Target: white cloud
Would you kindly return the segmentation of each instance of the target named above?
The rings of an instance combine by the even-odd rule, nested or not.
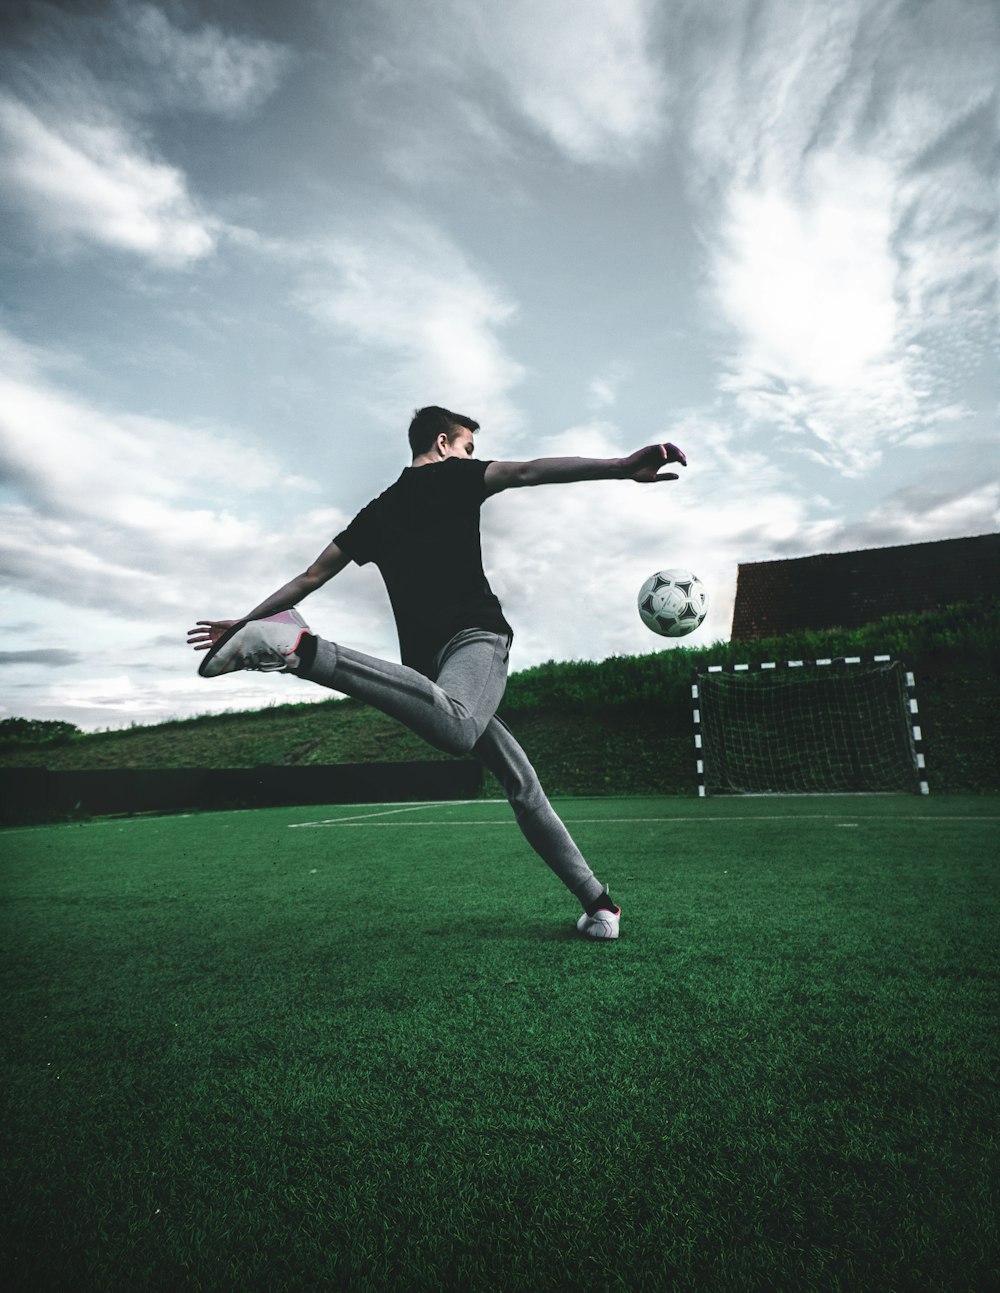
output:
[[[507,354],[497,335],[515,316],[516,305],[472,266],[459,249],[439,231],[419,220],[398,218],[360,234],[332,240],[321,253],[330,269],[327,278],[318,259],[311,266],[311,283],[298,294],[302,305],[319,321],[334,328],[342,337],[395,360],[392,374],[378,392],[388,415],[398,422],[398,409],[434,402],[471,414],[489,408],[491,428],[503,433],[517,422],[507,394],[522,378],[524,369]]]
[[[183,266],[206,256],[215,246],[218,226],[211,218],[199,212],[189,194],[184,176],[175,168],[145,155],[139,144],[118,125],[90,124],[77,120],[47,121],[20,100],[0,93],[0,163],[4,167],[9,199],[17,203],[41,229],[71,244],[84,241],[144,256],[165,266]]]
[[[885,6],[869,36],[870,6],[856,0],[851,9],[861,38],[852,44],[852,68],[859,96],[866,86],[872,91],[867,113],[859,99],[860,113],[848,122],[873,148],[902,165],[921,170],[951,158],[969,144],[969,129],[977,115],[983,115],[986,134],[996,135],[997,46],[1000,41],[1000,12],[992,0],[930,0],[917,6],[903,0]]]
[[[982,114],[997,73],[981,48],[990,25],[976,0],[951,8],[931,2],[918,13],[894,3],[874,13],[858,0],[828,4],[768,0],[761,6],[734,5],[715,12],[684,54],[691,189],[704,211],[711,309],[728,329],[732,345],[719,384],[750,428],[778,430],[788,447],[853,477],[871,470],[891,444],[930,442],[944,425],[969,415],[960,397],[961,378],[986,355],[997,327],[997,188],[990,169],[997,131]]]
[[[941,466],[916,480],[896,488],[864,509],[853,509],[818,495],[809,500],[778,490],[765,489],[758,509],[741,508],[735,498],[727,498],[727,485],[721,484],[725,527],[740,561],[755,561],[931,541],[992,532],[1000,526],[1000,484],[990,477],[998,455],[994,445],[983,445],[965,454],[965,461]],[[718,486],[713,484],[713,501],[718,495]]]
[[[40,368],[39,355],[2,336],[0,350],[9,360],[9,375],[0,379],[0,461],[12,501],[4,503],[0,557],[10,587],[44,594],[75,606],[102,606],[114,615],[157,615],[186,605],[194,588],[219,604],[219,615],[235,603],[252,604],[291,575],[290,560],[306,561],[316,553],[300,549],[305,542],[318,549],[348,518],[332,508],[302,514],[291,559],[280,527],[272,532],[260,516],[277,486],[288,507],[295,482],[275,459],[223,429],[107,411],[53,385]]]
[[[7,711],[44,718],[61,715],[87,729],[293,700],[323,700],[330,693],[246,673],[208,683],[196,676],[197,659],[184,642],[185,631],[198,618],[240,616],[307,565],[351,517],[336,507],[301,508],[298,497],[314,485],[225,427],[194,425],[100,408],[64,385],[75,365],[0,331],[0,465],[6,496],[0,507],[0,571],[11,638],[21,651],[56,650],[75,652],[81,660],[54,675],[29,664],[9,666],[4,679]],[[394,636],[385,593],[374,571],[360,570],[336,583],[334,618],[327,589],[310,599],[306,612],[319,631],[337,635],[369,653],[392,656]]]
[[[894,185],[888,168],[871,159],[854,159],[823,153],[805,159],[794,191],[734,189],[730,194],[711,273],[716,299],[738,340],[730,373],[720,381],[750,421],[782,431],[820,461],[851,475],[863,473],[879,461],[880,445],[920,426],[922,389],[912,358],[899,336],[895,260],[892,249]]]
[[[629,375],[629,366],[616,360],[593,377],[588,384],[588,404],[591,409],[596,410],[611,407],[616,403],[620,387]]]
[[[331,698],[331,693],[308,685],[289,675],[241,674],[207,682],[196,675],[197,657],[184,645],[182,633],[178,634],[170,663],[167,651],[157,654],[155,672],[135,663],[136,658],[150,660],[149,652],[140,641],[129,642],[129,652],[122,651],[106,669],[96,657],[66,677],[68,671],[34,670],[34,682],[8,684],[4,701],[0,701],[0,716],[18,716],[71,722],[85,731],[125,728],[135,724],[153,724],[211,713],[263,710],[281,704],[319,703]],[[170,670],[180,659],[186,668]]]
[[[411,182],[419,181],[434,157],[453,167],[457,153],[474,166],[477,159],[468,146],[509,161],[515,151],[519,125],[578,165],[632,165],[664,134],[670,89],[658,47],[659,8],[652,0],[578,0],[570,6],[560,0],[506,0],[506,4],[444,0],[413,6],[382,0],[378,52],[368,55],[368,73],[361,89],[374,114],[381,118],[386,99],[399,108],[384,155],[392,171]]]
[[[736,188],[729,194],[714,271],[715,293],[730,322],[744,339],[745,361],[761,370],[780,374],[787,381],[825,387],[846,387],[862,379],[869,367],[887,360],[895,342],[894,263],[891,251],[893,184],[887,168],[874,161],[847,159],[827,154],[810,159],[799,179],[800,199],[773,187],[762,192]]]
[[[288,51],[272,43],[229,34],[210,24],[188,30],[173,24],[163,11],[149,4],[122,3],[119,7],[113,31],[127,50],[146,65],[140,84],[142,92],[154,102],[233,117],[255,110],[274,92],[291,59]]]
[[[211,25],[182,30],[154,5],[121,3],[100,14],[48,12],[38,26],[37,40],[8,48],[3,66],[10,90],[0,92],[0,164],[4,169],[6,204],[20,210],[61,251],[87,243],[129,253],[166,267],[185,267],[213,252],[224,226],[196,203],[183,171],[158,156],[137,121],[165,108],[233,117],[247,115],[272,94],[291,58],[286,50],[271,43],[228,34]],[[225,230],[238,238],[253,237],[242,230]]]
[[[635,161],[642,149],[662,134],[667,93],[666,75],[655,54],[654,25],[656,6],[649,0],[580,0],[569,6],[559,0],[508,0],[503,6],[481,6],[461,11],[476,24],[481,58],[506,88],[513,106],[572,160],[583,163],[617,164]]]
[[[240,492],[264,488],[280,474],[268,456],[217,429],[191,427],[161,419],[106,412],[47,384],[44,379],[0,378],[0,447],[8,479],[17,483],[32,503],[100,518],[108,524],[131,523],[139,506],[147,517],[156,504],[191,495],[202,496],[221,484]]]
[[[842,527],[838,540],[838,548],[860,546],[867,547],[909,543],[995,532],[1000,526],[1000,483],[967,477],[957,481],[936,476],[896,491],[873,508],[863,521]]]
[[[139,613],[142,608],[162,609],[165,601],[179,602],[179,597],[170,597],[161,571],[156,572],[143,568],[135,552],[120,547],[121,539],[138,537],[119,526],[113,526],[114,536],[103,539],[95,525],[66,522],[46,517],[42,526],[40,514],[23,506],[1,505],[3,537],[0,547],[3,577],[8,588],[43,589],[65,605],[102,606],[111,614]]]

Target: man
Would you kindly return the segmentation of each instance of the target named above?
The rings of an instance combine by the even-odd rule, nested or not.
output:
[[[309,567],[239,620],[199,621],[187,637],[194,649],[209,651],[198,672],[209,677],[239,669],[284,670],[364,701],[397,718],[436,747],[456,755],[474,754],[502,783],[525,838],[584,906],[576,928],[588,938],[617,939],[621,911],[610,899],[548,801],[527,756],[495,712],[505,691],[511,630],[483,572],[480,537],[480,507],[487,498],[510,488],[606,479],[625,479],[647,483],[679,479],[675,473],[659,473],[666,464],[687,465],[683,453],[670,443],[646,447],[623,459],[549,458],[522,462],[478,461],[473,458],[476,421],[435,405],[417,411],[408,429],[413,462],[391,487],[361,511]],[[396,621],[402,664],[381,661],[314,635],[293,607],[353,562],[375,562],[384,578]]]

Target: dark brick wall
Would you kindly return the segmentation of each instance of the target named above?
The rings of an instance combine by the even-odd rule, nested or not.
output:
[[[994,596],[1000,591],[1000,534],[739,565],[731,640],[749,641],[804,629],[856,628],[891,614],[916,613]]]

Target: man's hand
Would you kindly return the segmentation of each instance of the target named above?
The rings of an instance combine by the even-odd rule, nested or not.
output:
[[[675,463],[686,467],[686,458],[682,451],[671,443],[667,443],[644,447],[621,461],[623,479],[630,479],[643,483],[670,481],[679,479],[678,473],[661,473],[659,469],[666,465]]]
[[[208,650],[232,627],[241,621],[237,620],[223,620],[221,621],[198,621],[196,627],[189,629],[187,636],[188,644],[196,650]]]

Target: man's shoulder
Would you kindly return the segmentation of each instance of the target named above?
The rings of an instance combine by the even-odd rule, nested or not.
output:
[[[483,468],[491,460],[486,460],[475,457],[463,457],[453,456],[444,460],[444,464],[452,469],[466,470],[470,469]]]
[[[442,466],[448,467],[452,475],[459,479],[481,481],[492,460],[486,460],[475,458],[464,458],[452,457],[445,460]]]
[[[492,460],[464,459],[449,457],[441,462],[404,469],[398,478],[363,508],[359,516],[374,519],[385,512],[421,506],[436,499],[442,502],[453,496],[481,495],[484,490],[484,479],[486,470]]]
[[[473,458],[461,458],[452,456],[438,463],[428,464],[420,467],[407,469],[396,485],[410,485],[414,487],[435,488],[446,482],[450,486],[476,484],[481,483],[490,460],[484,460]]]

